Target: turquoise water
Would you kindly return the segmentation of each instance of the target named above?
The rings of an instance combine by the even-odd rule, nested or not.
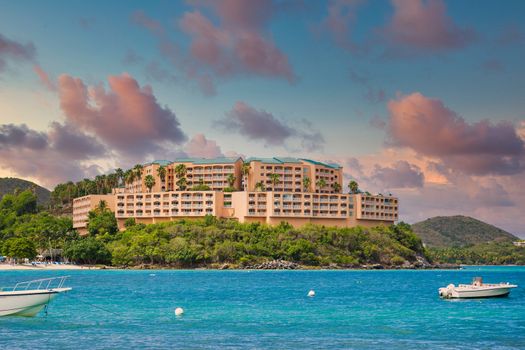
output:
[[[192,349],[336,349],[525,349],[525,267],[473,267],[457,271],[432,270],[427,271],[66,271],[71,277],[69,285],[75,289],[67,295],[61,295],[50,305],[48,315],[41,314],[34,318],[9,317],[0,319],[0,348],[15,349],[135,349],[169,348]],[[467,282],[478,275],[491,282],[507,281],[521,285],[506,298],[460,301],[446,301],[438,298],[437,289],[450,283]],[[61,275],[65,272],[0,271],[0,286],[7,286],[22,280]],[[180,306],[186,310],[182,317],[175,317],[174,309]],[[317,292],[313,299],[306,296],[311,288]]]

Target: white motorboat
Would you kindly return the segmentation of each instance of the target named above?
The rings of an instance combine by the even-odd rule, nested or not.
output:
[[[501,297],[509,296],[510,290],[517,287],[517,285],[507,283],[491,284],[484,284],[481,277],[474,277],[472,284],[460,284],[457,286],[451,284],[443,288],[439,288],[439,296],[445,298],[478,298]]]
[[[36,315],[45,307],[60,293],[70,291],[72,288],[63,287],[65,280],[70,276],[63,276],[51,278],[41,279],[17,283],[14,287],[0,289],[0,316],[23,316],[32,317]]]

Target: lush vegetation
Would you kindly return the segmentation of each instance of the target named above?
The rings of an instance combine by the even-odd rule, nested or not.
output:
[[[490,242],[511,242],[519,239],[507,232],[496,227],[470,217],[460,216],[450,216],[448,217],[434,217],[412,225],[413,231],[422,238],[423,242],[429,247],[455,247],[470,246],[476,244]]]
[[[404,223],[387,227],[383,226],[369,229],[360,227],[352,228],[341,228],[307,225],[301,228],[295,228],[284,222],[274,227],[255,223],[245,224],[209,216],[199,220],[184,220],[148,225],[138,224],[131,218],[125,222],[125,230],[119,232],[114,215],[103,202],[89,214],[88,235],[81,238],[72,227],[71,219],[52,215],[37,205],[37,197],[32,189],[4,195],[0,202],[0,255],[18,259],[34,259],[39,253],[61,250],[63,256],[77,263],[96,264],[112,264],[118,266],[132,266],[151,264],[178,267],[220,266],[225,263],[235,266],[246,266],[276,259],[281,259],[309,266],[357,266],[365,264],[378,264],[395,267],[425,256],[435,263],[470,264],[525,264],[525,248],[517,247],[506,241],[498,241],[467,246],[424,249],[421,239]]]
[[[525,247],[517,247],[508,242],[492,242],[490,243],[484,243],[466,247],[431,248],[427,250],[429,257],[434,261],[444,263],[475,265],[490,265],[513,264],[525,265]]]
[[[12,194],[16,191],[22,191],[27,189],[31,189],[35,193],[37,197],[37,201],[38,205],[45,206],[49,204],[51,196],[51,192],[45,188],[42,187],[32,182],[16,178],[11,178],[0,178],[0,200],[6,194]]]
[[[63,217],[56,217],[45,211],[38,211],[36,194],[30,190],[23,191],[15,191],[15,194],[7,194],[3,196],[0,202],[0,255],[4,255],[17,259],[32,259],[37,255],[37,251],[53,251],[57,249],[62,249],[70,241],[76,238],[78,234],[73,230],[71,219]]]
[[[379,264],[391,266],[399,265],[407,261],[415,261],[417,255],[423,255],[424,251],[420,239],[412,233],[409,226],[404,224],[388,227],[378,227],[373,229],[324,227],[312,225],[297,229],[286,223],[274,227],[260,224],[243,224],[230,220],[220,220],[210,216],[200,220],[181,220],[173,222],[148,225],[138,224],[132,219],[126,220],[126,230],[112,234],[106,227],[103,231],[93,233],[93,224],[99,221],[99,217],[106,215],[105,209],[98,208],[90,217],[89,226],[90,236],[80,240],[86,240],[103,242],[110,252],[112,264],[119,266],[134,266],[144,264],[153,264],[183,267],[209,266],[226,263],[242,266],[275,259],[282,259],[306,265],[322,265],[337,264],[347,266],[356,266],[362,264]],[[116,230],[116,224],[112,227]]]

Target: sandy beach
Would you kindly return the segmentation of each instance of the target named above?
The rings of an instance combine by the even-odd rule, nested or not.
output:
[[[0,271],[11,270],[80,270],[95,269],[99,269],[98,267],[88,266],[60,264],[62,265],[49,264],[45,265],[45,264],[34,265],[28,264],[16,264],[14,265],[10,264],[0,263]]]

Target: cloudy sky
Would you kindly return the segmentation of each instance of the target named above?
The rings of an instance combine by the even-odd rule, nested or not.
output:
[[[49,188],[62,181],[75,180],[154,159],[172,159],[182,156],[298,156],[337,162],[344,166],[346,180],[356,178],[364,190],[393,193],[401,198],[401,219],[412,222],[436,215],[464,214],[474,216],[525,237],[525,23],[525,2],[518,0],[494,1],[390,0],[266,1],[262,0],[186,1],[16,1],[0,0],[0,176],[15,176],[30,179]]]

